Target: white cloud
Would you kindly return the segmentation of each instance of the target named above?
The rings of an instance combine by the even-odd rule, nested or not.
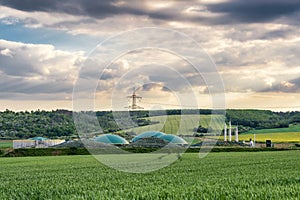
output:
[[[24,22],[25,26],[38,28],[39,27],[45,26],[49,26],[63,22],[76,22],[80,20],[88,19],[88,17],[82,17],[59,13],[50,13],[37,11],[35,12],[30,12],[22,11],[7,7],[1,6],[0,7],[0,17],[1,21]]]
[[[68,52],[55,49],[52,45],[36,44],[28,44],[3,40],[0,40],[0,67],[1,87],[0,91],[2,94],[13,93],[36,94],[47,93],[52,95],[55,94],[53,97],[57,98],[61,98],[61,96],[56,94],[63,93],[66,94],[72,92],[73,83],[76,78],[78,69],[77,62],[83,58],[83,52]],[[10,95],[5,98],[14,98],[19,96]],[[33,95],[32,98],[40,98],[39,95]]]
[[[1,49],[0,54],[5,56],[12,57],[12,51],[9,49],[7,48],[2,50]]]
[[[19,19],[15,17],[3,17],[3,19],[0,15],[1,23],[8,25],[14,25],[18,23],[19,23]]]
[[[285,87],[290,88],[295,86],[295,84],[293,83],[291,83],[287,81],[281,81],[281,85],[283,85]]]

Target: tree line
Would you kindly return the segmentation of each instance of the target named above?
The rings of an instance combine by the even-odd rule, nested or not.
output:
[[[15,111],[6,110],[0,113],[0,139],[8,139],[27,138],[41,136],[50,138],[69,137],[77,137],[77,134],[73,119],[72,112],[67,110],[63,110],[43,111],[44,110],[13,112]],[[88,124],[88,126],[84,127],[86,131],[98,131],[104,133],[111,133],[119,131],[122,129],[131,128],[134,126],[144,126],[158,122],[150,121],[148,117],[164,115],[180,115],[181,113],[188,114],[211,114],[212,110],[207,109],[203,110],[184,110],[172,109],[174,110],[160,111],[148,111],[144,110],[140,111],[120,112],[105,111],[89,112],[97,117],[97,122],[92,127],[90,123],[83,122],[82,124]],[[230,109],[226,111],[226,120],[227,122],[231,121],[234,125],[238,124],[242,133],[251,129],[257,129],[278,128],[287,127],[291,124],[300,123],[300,112],[274,112],[267,110],[246,110],[248,109],[238,110]],[[200,132],[206,131],[208,127],[190,127],[193,128],[198,128]],[[132,121],[131,125],[127,123],[126,117]],[[100,124],[101,130],[98,129]],[[219,113],[223,113],[220,109]]]

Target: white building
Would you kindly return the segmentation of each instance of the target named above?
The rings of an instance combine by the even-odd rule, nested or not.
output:
[[[21,148],[46,148],[63,143],[66,141],[64,140],[52,140],[45,138],[39,137],[35,137],[37,138],[32,138],[25,140],[13,140],[13,147],[14,149]]]

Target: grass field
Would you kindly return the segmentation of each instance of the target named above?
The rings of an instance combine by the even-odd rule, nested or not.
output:
[[[115,199],[211,199],[300,199],[300,179],[299,175],[300,167],[300,160],[299,151],[281,152],[231,153],[212,153],[203,159],[199,159],[197,154],[185,154],[181,161],[177,161],[171,165],[158,171],[144,174],[131,174],[117,171],[100,164],[91,156],[32,157],[8,158],[0,158],[0,178],[0,199]]]
[[[194,133],[194,128],[196,128],[200,125],[207,128],[208,127],[211,120],[212,119],[216,120],[217,121],[221,121],[224,119],[223,116],[219,115],[164,115],[166,116],[161,116],[149,117],[150,120],[154,122],[159,122],[159,123],[146,126],[138,127],[129,130],[135,132],[138,134],[147,131],[159,131],[170,134],[176,134],[193,135]],[[219,123],[221,124],[216,124],[218,125],[222,125],[224,123]]]
[[[253,130],[246,133],[246,134],[249,133],[253,134],[254,133],[277,133],[292,132],[300,132],[300,125],[292,125],[292,124],[287,128],[281,128],[269,129]]]
[[[12,148],[13,144],[12,141],[2,140],[0,140],[0,149],[3,148]]]
[[[208,127],[212,117],[217,121],[221,122],[224,118],[220,115],[202,115],[198,116],[192,115],[169,115],[167,116],[158,116],[148,118],[152,121],[160,122],[159,123],[151,125],[139,127],[134,128],[129,130],[135,132],[139,134],[146,131],[151,131],[155,130],[170,134],[174,134],[193,135],[195,130],[192,130],[200,125],[204,127]],[[239,140],[243,140],[248,141],[251,137],[253,140],[253,134],[256,133],[256,142],[264,142],[269,139],[273,142],[300,142],[300,125],[290,125],[290,127],[286,128],[269,129],[255,130],[247,133],[239,134]],[[219,140],[223,140],[223,136],[221,136]],[[234,132],[233,134],[232,140],[234,140]]]

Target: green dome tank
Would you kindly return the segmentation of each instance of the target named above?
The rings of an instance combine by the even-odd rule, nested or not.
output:
[[[139,140],[139,139],[153,137],[159,138],[160,136],[165,135],[164,133],[157,131],[146,131],[148,132],[144,132],[134,137],[131,141],[131,142],[135,142]]]
[[[188,145],[186,144],[189,144],[182,138],[178,136],[170,134],[165,134],[159,137],[159,138],[164,140],[168,142],[170,142],[174,144]]]
[[[127,140],[124,139],[124,138],[117,135],[111,134],[106,134],[98,136],[95,139],[96,142],[101,142],[107,144],[111,144],[120,145],[129,144]]]

